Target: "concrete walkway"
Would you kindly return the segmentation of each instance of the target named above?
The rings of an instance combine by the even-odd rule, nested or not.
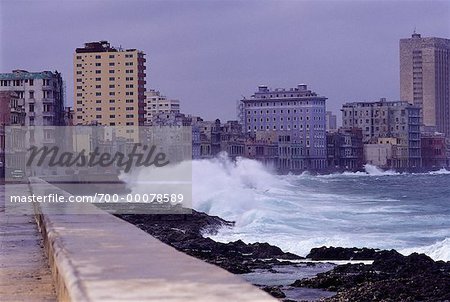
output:
[[[56,297],[51,274],[46,256],[44,252],[41,234],[38,231],[34,216],[30,215],[6,215],[5,210],[5,187],[0,184],[0,301],[56,301]],[[22,192],[28,186],[21,186],[18,190]]]
[[[220,268],[184,254],[165,244],[134,226],[89,204],[66,203],[54,204],[41,203],[36,206],[41,214],[37,216],[45,242],[45,247],[50,253],[50,264],[57,280],[55,284],[60,301],[112,302],[137,301],[160,302],[164,301],[177,302],[195,301],[200,302],[273,302],[277,300],[239,277]],[[30,179],[33,193],[42,197],[48,192],[69,196],[68,193],[39,179]]]

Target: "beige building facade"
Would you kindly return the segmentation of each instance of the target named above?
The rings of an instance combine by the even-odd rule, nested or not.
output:
[[[145,88],[145,64],[146,60],[144,52],[134,49],[124,49],[111,47],[107,41],[85,43],[85,47],[76,49],[73,60],[74,64],[74,125],[140,126],[144,124]]]
[[[421,114],[423,126],[433,128],[437,131],[444,133],[450,138],[450,99],[449,95],[450,85],[450,39],[430,37],[421,37],[420,34],[414,33],[411,38],[400,40],[400,92],[401,100],[420,106],[422,110]]]

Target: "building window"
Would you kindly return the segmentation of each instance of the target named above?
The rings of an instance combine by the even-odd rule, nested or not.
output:
[[[100,55],[96,55],[95,58],[96,59],[100,59],[102,57]]]

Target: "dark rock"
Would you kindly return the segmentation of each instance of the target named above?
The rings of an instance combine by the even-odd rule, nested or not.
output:
[[[264,286],[266,287],[262,287],[262,289],[271,295],[276,298],[285,298],[286,296],[280,288],[279,286]]]
[[[373,260],[378,252],[379,251],[375,249],[363,248],[357,248],[327,247],[323,246],[323,247],[311,249],[310,253],[305,257],[314,260]]]
[[[278,247],[265,243],[257,243],[247,244],[240,240],[228,243],[219,243],[203,235],[216,234],[219,229],[223,227],[232,227],[234,223],[222,219],[216,216],[211,216],[204,213],[192,210],[192,214],[129,214],[115,215],[133,224],[162,241],[188,254],[219,266],[233,273],[238,274],[248,273],[257,268],[264,269],[270,269],[273,265],[282,263],[278,259],[288,260],[297,259],[303,259],[299,256],[291,253],[285,253]],[[282,264],[292,264],[286,261]]]
[[[339,292],[336,296],[326,299],[327,301],[450,301],[450,262],[434,261],[426,255],[414,253],[408,256],[404,256],[394,250],[388,251],[376,251],[373,264],[369,265],[359,264],[352,264],[340,265],[328,272],[322,273],[311,279],[296,280],[291,286],[319,288]]]

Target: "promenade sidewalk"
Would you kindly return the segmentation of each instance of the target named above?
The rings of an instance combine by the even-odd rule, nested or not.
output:
[[[0,184],[0,301],[4,302],[9,301],[56,301],[56,297],[51,274],[47,259],[43,249],[42,236],[38,231],[34,216],[30,215],[6,215],[5,210],[5,187]],[[21,185],[22,192],[27,186]]]

